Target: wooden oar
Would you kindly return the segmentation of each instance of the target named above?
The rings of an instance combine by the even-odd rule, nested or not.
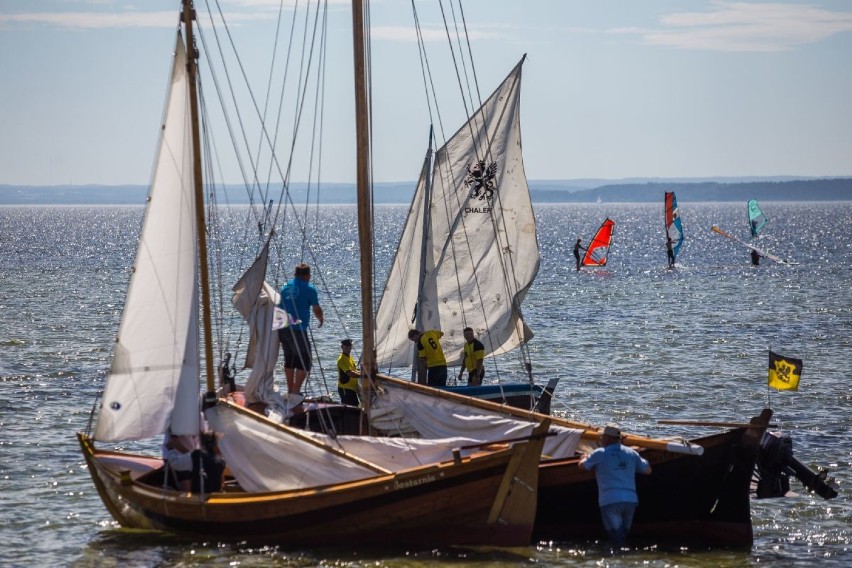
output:
[[[756,428],[777,427],[777,424],[769,424],[765,425],[757,424],[730,422],[698,421],[670,420],[658,420],[657,424],[676,425],[698,426],[715,427],[738,428]]]

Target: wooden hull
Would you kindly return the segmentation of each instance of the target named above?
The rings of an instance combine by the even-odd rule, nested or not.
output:
[[[690,456],[649,449],[641,450],[642,455],[652,463],[653,471],[650,476],[637,476],[637,488],[640,502],[635,515],[631,537],[667,544],[686,544],[702,546],[751,546],[753,539],[750,505],[750,489],[760,437],[764,428],[739,428],[720,434],[691,441],[705,448],[702,456]],[[584,538],[605,538],[597,504],[597,486],[592,472],[587,472],[578,467],[576,459],[541,462],[539,504],[533,538],[541,540]]]
[[[511,546],[526,545],[531,541],[542,439],[515,445],[512,449],[353,482],[295,491],[268,493],[225,492],[206,495],[192,495],[149,485],[138,480],[163,462],[152,458],[97,450],[87,436],[78,434],[82,450],[94,482],[103,501],[114,518],[124,527],[165,531],[191,537],[303,546],[492,545]]]
[[[625,434],[624,444],[635,447],[652,463],[653,471],[650,476],[636,476],[640,504],[634,518],[632,537],[667,544],[693,544],[701,546],[749,546],[754,542],[750,510],[750,489],[761,439],[773,412],[767,409],[751,420],[752,427],[737,427],[715,435],[690,440],[691,444],[703,447],[703,455],[688,455],[667,451],[667,442]],[[534,532],[535,541],[606,538],[600,520],[595,474],[580,469],[578,456],[570,459],[544,460],[540,463],[539,499]],[[530,420],[545,418],[539,414],[497,405],[478,399],[469,399],[433,389],[433,395],[487,410]],[[553,424],[586,430],[583,436],[586,441],[598,440],[598,430],[588,425],[551,416]],[[423,387],[383,376],[381,380],[401,387],[428,393]]]

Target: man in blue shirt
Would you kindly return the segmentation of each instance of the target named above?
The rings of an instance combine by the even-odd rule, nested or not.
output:
[[[598,486],[599,504],[602,522],[609,538],[615,546],[621,546],[626,539],[631,529],[633,517],[638,501],[635,480],[636,473],[651,474],[650,463],[632,449],[621,445],[621,432],[617,426],[607,425],[601,437],[601,446],[580,460],[579,465],[583,469],[595,472]]]
[[[311,312],[312,310],[322,328],[324,321],[323,310],[319,304],[317,291],[313,285],[309,283],[311,275],[309,265],[303,263],[296,266],[294,277],[281,288],[279,307],[288,313],[289,325],[277,331],[284,353],[285,375],[288,387],[288,393],[300,393],[304,381],[312,366],[311,348],[308,333]]]

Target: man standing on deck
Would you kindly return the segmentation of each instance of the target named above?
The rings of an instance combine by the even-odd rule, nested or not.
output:
[[[485,349],[483,344],[475,338],[473,328],[467,327],[463,331],[466,342],[462,353],[463,361],[458,378],[460,381],[466,369],[468,372],[468,386],[480,386],[484,375],[484,363]]]
[[[293,278],[281,288],[279,307],[288,313],[289,325],[278,330],[279,340],[283,348],[285,372],[289,394],[299,394],[305,379],[312,366],[311,346],[308,335],[311,311],[313,311],[321,328],[324,322],[323,310],[319,304],[317,291],[313,285],[309,283],[311,277],[310,266],[304,263],[296,266]]]
[[[357,368],[355,361],[351,355],[352,345],[352,341],[348,338],[341,341],[341,355],[337,358],[338,380],[338,391],[342,404],[352,406],[359,406],[358,384],[358,380],[361,375]]]
[[[599,504],[603,526],[613,545],[620,547],[626,539],[630,531],[635,510],[638,504],[638,495],[636,491],[635,475],[639,473],[647,475],[651,473],[651,467],[648,461],[641,457],[635,450],[621,445],[621,431],[616,425],[606,425],[601,437],[601,446],[580,460],[579,466],[588,471],[594,471],[598,486]]]
[[[586,248],[581,246],[581,240],[582,239],[578,238],[574,246],[573,250],[573,254],[575,258],[576,264],[576,270],[579,271],[580,269],[580,250],[587,250]]]
[[[443,332],[436,330],[429,330],[422,332],[416,329],[408,331],[408,338],[416,344],[418,352],[418,382],[423,383],[422,377],[426,375],[426,383],[430,386],[446,386],[447,380],[447,368],[446,359],[440,342]]]

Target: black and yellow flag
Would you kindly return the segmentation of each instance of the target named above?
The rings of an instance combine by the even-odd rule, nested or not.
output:
[[[768,381],[769,386],[779,390],[797,390],[803,367],[803,361],[799,359],[784,357],[769,350],[769,358]]]

